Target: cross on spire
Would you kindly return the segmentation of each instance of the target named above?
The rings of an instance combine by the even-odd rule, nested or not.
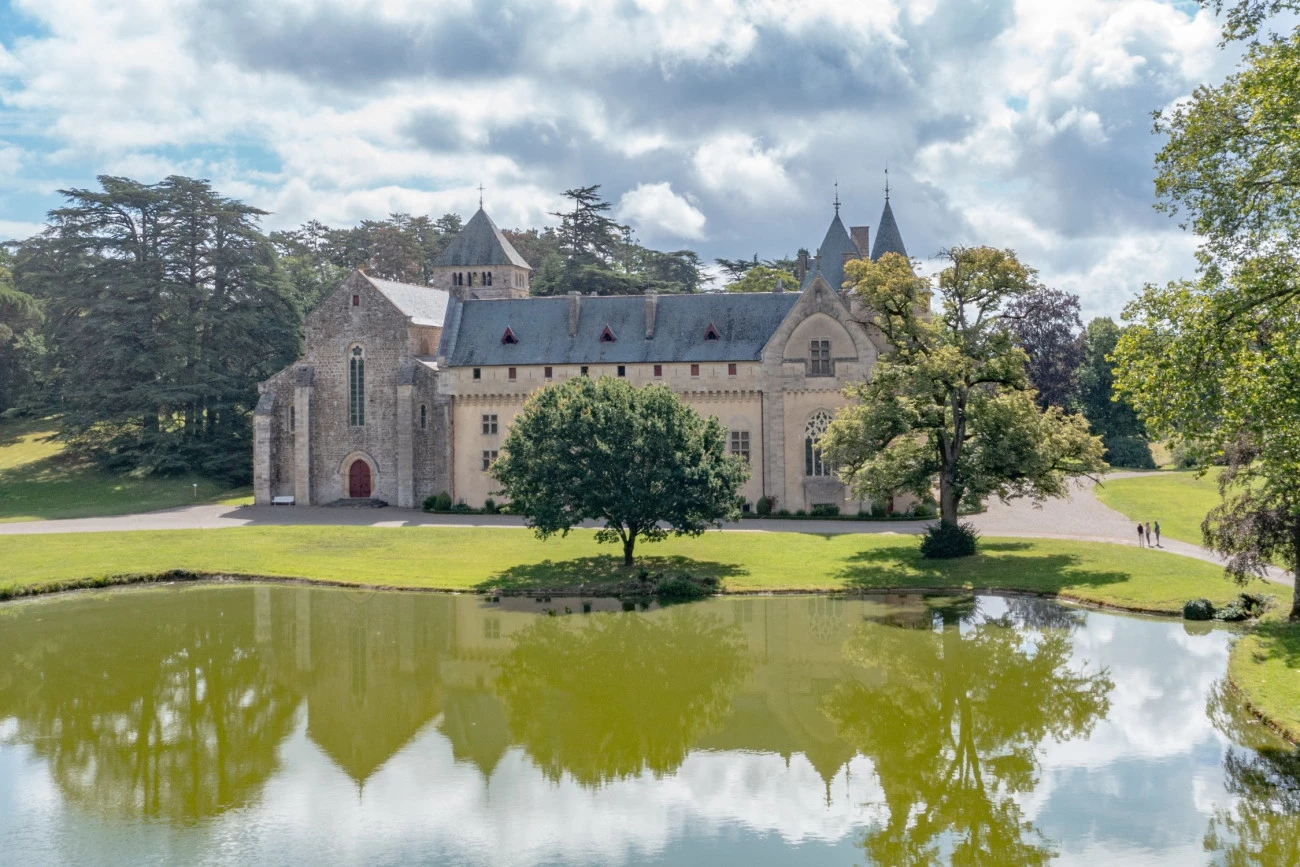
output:
[[[888,170],[888,165],[886,161],[885,170],[885,200],[888,204],[890,191],[889,185]]]
[[[838,196],[838,180],[836,179],[834,183],[835,194],[834,197],[834,203],[835,213],[838,215],[841,203]]]
[[[478,187],[479,195],[479,206],[481,210],[483,206],[483,195],[484,187],[481,182]]]

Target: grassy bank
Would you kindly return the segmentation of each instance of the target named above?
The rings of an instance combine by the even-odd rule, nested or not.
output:
[[[575,531],[567,538],[540,542],[529,531],[511,528],[447,528],[257,527],[215,530],[0,536],[0,595],[9,596],[94,577],[178,569],[204,573],[316,579],[362,585],[458,590],[492,589],[517,592],[585,586],[590,593],[628,578],[610,547],[596,545],[590,531]],[[1184,601],[1201,595],[1225,603],[1236,591],[1212,565],[1166,553],[1115,545],[1049,540],[986,540],[979,555],[954,561],[924,561],[918,556],[916,539],[885,534],[825,536],[799,533],[711,532],[697,539],[676,539],[641,547],[640,565],[648,569],[717,576],[727,592],[822,590],[850,591],[890,588],[958,588],[1026,590],[1105,605],[1172,613],[1180,611]]]
[[[1234,645],[1229,660],[1229,678],[1244,696],[1252,708],[1293,742],[1300,743],[1300,624],[1285,622],[1274,612]]]
[[[62,444],[52,438],[53,431],[49,420],[0,422],[0,522],[11,521],[84,517],[143,512],[203,502],[240,502],[249,497],[247,490],[231,490],[200,478],[165,478],[110,474],[67,456]]]
[[[1135,521],[1159,521],[1164,536],[1197,545],[1202,545],[1200,526],[1206,515],[1220,500],[1217,487],[1216,471],[1199,476],[1193,471],[1173,471],[1116,479],[1108,479],[1094,490],[1099,501]]]

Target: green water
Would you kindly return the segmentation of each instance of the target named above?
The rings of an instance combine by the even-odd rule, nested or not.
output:
[[[886,597],[865,600],[812,597],[721,599],[668,609],[624,612],[615,600],[486,600],[470,597],[241,585],[130,590],[0,605],[0,862],[18,864],[1041,864],[1300,864],[1300,758],[1245,715],[1221,683],[1231,633],[1169,622],[1080,611],[1026,599]]]

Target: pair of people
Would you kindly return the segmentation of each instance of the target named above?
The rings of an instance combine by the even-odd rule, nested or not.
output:
[[[1138,539],[1140,547],[1162,547],[1160,543],[1160,527],[1158,521],[1153,526],[1152,522],[1143,523],[1139,522],[1137,526]],[[1154,544],[1153,541],[1153,532],[1154,534]]]

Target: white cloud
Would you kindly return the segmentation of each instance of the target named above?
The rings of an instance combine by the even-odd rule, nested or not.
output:
[[[677,238],[691,240],[703,239],[706,219],[704,214],[685,197],[674,192],[670,183],[663,182],[638,185],[622,195],[616,212],[618,219],[629,223],[648,238]]]
[[[732,196],[738,197],[751,204],[775,207],[789,200],[795,194],[795,188],[787,174],[781,154],[775,150],[764,149],[760,141],[741,133],[725,133],[702,143],[693,155],[694,166],[700,181],[710,189]]]

